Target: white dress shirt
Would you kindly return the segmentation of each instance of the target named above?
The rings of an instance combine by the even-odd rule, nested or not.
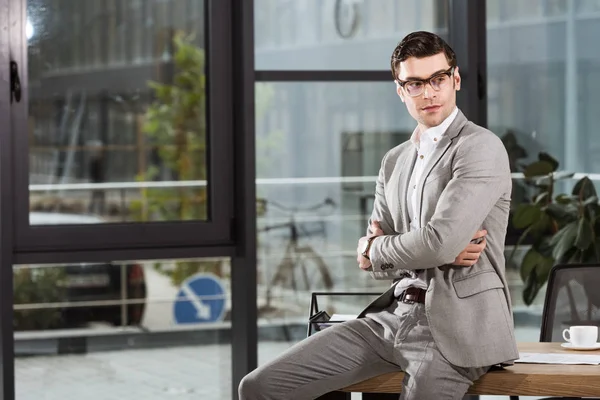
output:
[[[417,153],[416,159],[411,176],[407,196],[407,200],[408,212],[410,220],[410,230],[421,229],[420,216],[420,208],[417,202],[417,191],[416,189],[421,181],[425,165],[432,153],[440,142],[440,139],[454,120],[459,111],[456,107],[453,112],[439,125],[434,127],[429,128],[422,132],[415,130],[410,140],[415,146]],[[411,286],[423,289],[427,289],[427,283],[424,278],[424,272],[422,271],[416,278],[409,277],[401,279],[396,286],[394,293],[397,298],[406,288]]]

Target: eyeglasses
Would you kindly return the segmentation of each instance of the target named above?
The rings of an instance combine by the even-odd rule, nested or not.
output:
[[[413,79],[405,81],[397,80],[397,83],[406,91],[409,96],[414,97],[421,95],[424,91],[427,83],[436,91],[440,91],[448,86],[453,75],[455,67],[450,67],[448,70],[437,73],[426,79]]]

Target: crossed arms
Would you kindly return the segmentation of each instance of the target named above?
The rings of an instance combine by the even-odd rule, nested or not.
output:
[[[370,262],[374,272],[382,271],[381,266],[390,263],[399,269],[425,269],[453,263],[459,253],[467,247],[474,233],[482,226],[483,222],[506,189],[510,173],[506,151],[499,138],[490,133],[481,134],[477,133],[465,140],[457,150],[454,159],[452,177],[439,198],[432,217],[423,228],[400,234],[386,234],[379,236],[372,241],[370,252]],[[391,214],[385,200],[384,187],[385,157],[377,182],[373,218],[380,221],[383,232],[394,232]],[[374,228],[370,228],[372,235]]]

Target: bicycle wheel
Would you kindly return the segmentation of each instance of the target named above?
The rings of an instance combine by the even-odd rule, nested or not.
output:
[[[311,247],[303,247],[295,249],[298,256],[296,264],[296,273],[300,274],[301,280],[303,284],[301,288],[307,291],[324,290],[330,290],[333,286],[333,280],[328,266],[320,255],[314,251]]]

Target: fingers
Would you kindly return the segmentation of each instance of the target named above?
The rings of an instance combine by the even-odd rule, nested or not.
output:
[[[382,233],[382,229],[380,224],[379,221],[374,221],[371,223],[371,227],[372,231],[381,231]]]
[[[467,266],[472,266],[479,260],[480,254],[481,253],[467,253],[463,252],[456,258],[454,264],[452,265]]]
[[[463,260],[456,262],[452,265],[459,266],[470,267],[474,265],[475,265],[478,260]]]
[[[481,237],[483,237],[487,235],[487,230],[483,229],[482,230],[478,230],[472,238],[473,239],[477,239]]]
[[[479,249],[480,245],[472,245],[459,254],[455,261],[453,265],[464,266],[473,266],[479,259],[483,249]],[[472,252],[471,249],[475,249]]]
[[[456,258],[457,261],[466,260],[475,260],[479,259],[481,253],[469,253],[463,252],[457,257]]]
[[[470,244],[465,248],[464,252],[477,253],[481,253],[485,248],[487,244],[487,240],[484,238],[482,242],[478,244]]]
[[[380,221],[372,221],[371,224],[371,230],[374,236],[380,236],[384,235],[384,233],[379,222]]]

